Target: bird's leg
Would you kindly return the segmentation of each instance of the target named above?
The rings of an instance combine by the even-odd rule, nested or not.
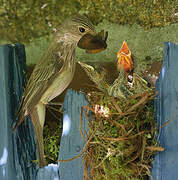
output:
[[[57,112],[61,112],[63,104],[64,103],[56,102],[48,102],[48,104],[46,104],[46,107],[49,109],[51,109]],[[56,108],[52,106],[60,106],[60,108]]]
[[[62,106],[63,104],[64,103],[56,102],[48,102],[48,105],[57,105]]]
[[[44,104],[40,103],[39,102],[30,114],[32,121],[35,132],[37,143],[38,148],[38,152],[39,166],[40,168],[46,165],[45,159],[44,156],[44,148],[43,133],[43,129],[45,120],[45,116],[46,108]]]

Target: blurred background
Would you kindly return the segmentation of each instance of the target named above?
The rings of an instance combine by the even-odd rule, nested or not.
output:
[[[151,0],[147,1],[141,0],[93,0],[89,1],[81,0],[43,0],[39,1],[31,0],[0,0],[0,44],[9,43],[16,43],[14,42],[24,43],[26,47],[27,59],[27,64],[35,64],[47,47],[50,39],[50,36],[53,32],[63,21],[67,17],[78,13],[87,15],[96,26],[98,30],[103,29],[109,31],[108,45],[108,49],[98,54],[88,55],[82,50],[77,50],[77,54],[78,60],[85,61],[90,61],[94,62],[99,61],[104,62],[115,61],[117,52],[120,48],[124,39],[127,43],[135,58],[139,72],[139,66],[143,69],[154,61],[161,61],[163,57],[163,49],[165,41],[170,41],[174,43],[178,43],[178,4],[177,0]]]

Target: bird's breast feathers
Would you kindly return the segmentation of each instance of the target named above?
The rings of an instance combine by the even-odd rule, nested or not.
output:
[[[72,68],[76,68],[74,64],[72,67],[71,65],[71,68],[67,68],[65,69],[67,70],[63,71],[63,68],[65,68],[65,66],[63,66],[58,74],[50,86],[43,95],[41,99],[41,103],[42,101],[45,105],[46,104],[59,95],[67,88],[71,81],[72,81],[73,77],[75,71],[71,69]]]

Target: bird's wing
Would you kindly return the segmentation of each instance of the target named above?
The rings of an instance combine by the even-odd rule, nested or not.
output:
[[[53,60],[50,61],[49,58],[46,62],[45,60],[43,65],[39,64],[37,65],[32,74],[30,78],[24,93],[24,103],[23,101],[24,107],[28,107],[29,105],[34,107],[38,102],[43,94],[49,86],[49,85],[53,80],[55,78],[56,72],[59,72],[63,64],[63,61],[59,58],[57,61]],[[33,106],[32,104],[33,101]]]
[[[46,90],[49,86],[49,84],[53,82],[54,79],[57,71],[58,73],[63,65],[63,59],[56,55],[56,53],[50,51],[50,53],[49,55],[47,51],[45,54],[40,60],[35,67],[35,68],[32,73],[26,87],[24,92],[19,110],[17,114],[18,120],[18,121],[13,129],[14,130],[22,123],[25,117],[25,116],[29,114],[30,108],[34,108],[35,106],[39,101]],[[57,60],[55,59],[58,58]],[[27,114],[26,112],[27,110]]]

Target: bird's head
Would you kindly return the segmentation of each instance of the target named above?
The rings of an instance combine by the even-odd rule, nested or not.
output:
[[[107,45],[106,42],[108,34],[106,31],[106,33],[102,30],[101,32],[97,33],[94,26],[89,19],[85,16],[74,16],[72,17],[67,19],[60,28],[59,31],[58,33],[57,31],[57,36],[60,38],[56,38],[60,41],[64,41],[69,43],[76,44],[79,48],[84,49],[89,53],[96,53],[106,49]]]
[[[128,47],[127,43],[124,41],[120,50],[119,50],[117,54],[117,58],[118,70],[121,71],[122,67],[125,71],[126,72],[130,72],[132,71],[134,67],[133,68],[133,63],[131,55],[131,52],[129,48]]]

